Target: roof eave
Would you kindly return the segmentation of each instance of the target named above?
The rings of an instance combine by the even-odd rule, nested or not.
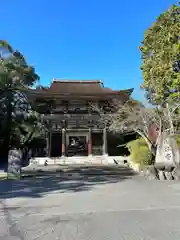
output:
[[[47,97],[47,95],[58,96],[70,96],[68,95],[75,96],[87,96],[87,95],[91,96],[95,96],[100,95],[98,96],[107,95],[105,96],[110,95],[121,95],[125,93],[129,94],[130,95],[131,95],[134,89],[135,88],[131,88],[131,89],[122,90],[116,91],[115,90],[109,91],[96,92],[88,94],[80,93],[81,92],[77,93],[58,93],[49,91],[49,89],[45,89],[41,90],[33,89],[29,91],[31,93],[37,95],[35,94],[39,95],[43,95],[43,97],[45,93]]]

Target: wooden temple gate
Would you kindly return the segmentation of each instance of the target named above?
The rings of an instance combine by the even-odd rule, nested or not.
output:
[[[59,116],[61,115],[53,115],[45,117],[49,122],[49,130],[46,135],[47,139],[47,152],[49,157],[56,156],[64,156],[83,155],[87,156],[94,155],[107,155],[107,130],[106,126],[98,121],[98,116],[92,115],[88,115],[90,114],[80,116],[80,114],[76,114],[66,115]],[[56,148],[57,152],[52,150]],[[59,118],[62,121],[58,121]],[[59,138],[57,137],[54,136],[59,136]],[[82,148],[82,150],[78,148]],[[79,141],[79,146],[78,144]]]

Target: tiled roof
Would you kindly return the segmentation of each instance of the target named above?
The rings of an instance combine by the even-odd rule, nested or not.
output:
[[[49,97],[53,96],[63,98],[69,98],[69,96],[74,97],[86,98],[92,96],[90,97],[110,98],[114,94],[124,98],[129,98],[129,97],[133,90],[133,88],[124,90],[113,90],[109,88],[104,87],[103,82],[100,80],[58,80],[54,79],[51,84],[50,87],[45,87],[41,86],[40,88],[36,88],[36,90],[31,91],[31,93],[39,96],[40,97]]]
[[[104,88],[102,81],[98,80],[59,80],[53,80],[49,89],[48,92],[57,93],[61,93],[59,94],[66,93],[66,94],[68,93],[72,94],[79,93],[85,94],[94,93],[101,93],[105,91],[108,92],[112,92],[112,90],[108,88]]]

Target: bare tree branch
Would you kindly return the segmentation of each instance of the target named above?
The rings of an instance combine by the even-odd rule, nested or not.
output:
[[[94,105],[91,106],[92,111],[93,111],[100,116],[100,121],[106,124],[111,132],[121,133],[129,131],[134,131],[144,138],[150,148],[157,145],[157,140],[161,133],[165,131],[171,134],[176,132],[176,128],[174,127],[179,120],[179,116],[175,111],[175,105],[167,105],[158,109],[159,108],[146,108],[140,103],[136,101],[130,100],[123,104],[119,100],[114,100],[109,103],[105,105],[100,106]],[[152,140],[149,132],[152,131],[152,135],[154,135]]]

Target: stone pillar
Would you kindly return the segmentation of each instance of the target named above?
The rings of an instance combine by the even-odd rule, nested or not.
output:
[[[107,130],[105,127],[103,130],[103,155],[108,155],[107,150]]]
[[[91,156],[92,154],[92,132],[91,128],[89,128],[88,139],[88,156]]]
[[[63,127],[62,132],[62,147],[61,145],[62,153],[62,157],[66,155],[66,146],[65,148],[66,144],[66,131]]]
[[[8,156],[8,163],[7,176],[8,180],[10,178],[15,179],[17,178],[18,180],[21,176],[21,172],[22,158],[22,153],[20,149],[19,150],[14,148],[15,149],[10,150]]]

